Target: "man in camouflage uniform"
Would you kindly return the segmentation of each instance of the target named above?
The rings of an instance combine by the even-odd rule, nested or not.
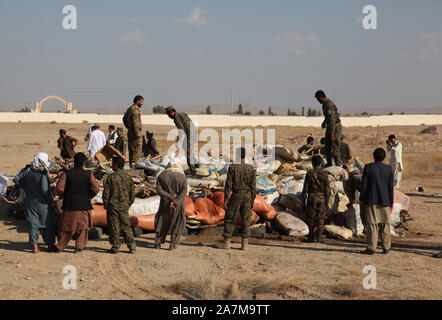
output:
[[[192,149],[192,145],[198,144],[196,140],[195,142],[195,137],[191,137],[191,126],[193,131],[195,127],[189,116],[185,113],[180,113],[176,112],[176,109],[172,106],[166,107],[166,112],[169,118],[173,119],[177,129],[184,131],[186,136],[186,152],[187,162],[192,175],[196,175],[196,168],[198,168],[197,159],[193,156]]]
[[[127,140],[123,135],[123,128],[117,128],[117,138],[114,146],[124,157],[127,144]]]
[[[139,161],[142,156],[142,135],[141,133],[142,129],[141,114],[140,109],[144,102],[144,97],[137,95],[134,99],[134,104],[128,108],[123,118],[123,122],[128,131],[127,135],[128,139],[129,160],[131,167],[135,163]]]
[[[326,156],[327,162],[327,166],[333,165],[333,161],[335,166],[341,166],[340,146],[340,142],[342,131],[342,126],[337,108],[335,104],[331,100],[326,97],[325,93],[321,90],[316,92],[315,97],[322,106],[323,112],[325,119],[322,124],[322,128],[326,129],[326,133],[325,138],[326,138],[325,145]]]
[[[125,162],[123,158],[119,157],[114,157],[112,162],[113,174],[107,177],[102,196],[104,207],[107,211],[107,218],[109,233],[109,240],[112,247],[109,253],[117,254],[121,245],[119,239],[120,229],[131,254],[136,253],[135,244],[130,222],[128,211],[135,199],[135,195],[133,182],[130,176],[126,173],[123,170]]]
[[[250,221],[253,207],[256,195],[256,172],[253,166],[245,163],[246,152],[244,147],[237,150],[241,159],[241,164],[232,164],[229,166],[224,193],[224,206],[226,210],[224,229],[224,242],[218,247],[225,249],[230,249],[231,238],[235,227],[235,222],[239,217],[242,224],[242,230],[241,234],[242,238],[242,250],[246,250],[248,243],[248,239],[250,235]]]
[[[348,206],[351,206],[356,203],[356,191],[360,192],[362,187],[362,175],[360,171],[358,170],[353,170],[352,172],[350,165],[344,165],[343,168],[347,171],[348,175],[348,179],[344,181],[343,186],[344,186],[344,190],[349,199],[350,202]]]
[[[341,164],[344,165],[348,165],[352,157],[349,145],[348,144],[344,142],[344,135],[342,135],[341,138],[340,144],[340,148]]]
[[[302,203],[305,209],[307,217],[307,222],[309,229],[308,242],[312,242],[317,241],[323,243],[322,235],[324,227],[324,220],[330,195],[330,190],[328,182],[327,174],[321,167],[323,161],[320,156],[313,156],[312,161],[313,169],[309,171],[306,176],[302,193]],[[315,234],[314,230],[315,226],[317,230]]]

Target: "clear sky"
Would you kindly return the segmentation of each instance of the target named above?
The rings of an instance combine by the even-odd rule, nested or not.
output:
[[[0,0],[0,106],[33,104],[48,95],[58,95],[73,103],[81,112],[124,111],[138,92],[145,97],[145,113],[151,112],[151,107],[160,104],[187,108],[212,104],[215,112],[226,113],[220,105],[230,105],[230,91],[234,90],[235,104],[244,103],[253,113],[271,106],[277,110],[300,109],[302,105],[320,108],[313,96],[316,89],[323,89],[344,113],[355,110],[380,111],[397,111],[442,110],[442,0],[413,1],[307,0],[160,0],[93,0],[40,0],[36,1],[14,0]],[[362,7],[370,4],[377,6],[378,30],[365,30],[362,26]],[[64,30],[62,8],[70,3],[77,8],[78,30]],[[59,106],[59,102],[48,102],[48,108]]]

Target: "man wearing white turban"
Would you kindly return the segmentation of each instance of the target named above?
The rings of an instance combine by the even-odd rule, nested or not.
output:
[[[48,247],[49,251],[55,251],[55,239],[57,222],[58,218],[52,205],[52,194],[50,188],[50,181],[48,175],[48,168],[50,164],[46,153],[37,153],[34,158],[33,165],[16,180],[17,184],[24,189],[25,195],[24,205],[26,218],[30,224],[29,241],[32,247],[33,253],[39,253],[38,243],[39,235],[42,234],[44,242]]]

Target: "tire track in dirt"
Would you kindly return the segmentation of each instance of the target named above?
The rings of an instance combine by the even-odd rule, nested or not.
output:
[[[116,289],[128,297],[135,300],[142,299],[150,299],[150,297],[146,296],[145,292],[136,292],[136,288],[127,285],[127,279],[121,275],[119,268],[115,268],[114,269],[115,264],[118,267],[116,259],[118,257],[111,257],[105,256],[107,257],[101,257],[98,261],[99,270],[101,271],[104,277],[103,281],[104,280],[109,280],[110,284]],[[112,266],[112,269],[109,269],[109,266]]]
[[[155,282],[150,278],[145,275],[142,271],[140,267],[134,267],[133,265],[129,264],[127,260],[123,258],[123,265],[120,264],[121,269],[130,281],[140,290],[150,295],[155,299],[162,300],[171,299],[170,294],[161,294],[161,292],[165,290],[163,286]]]
[[[111,285],[120,292],[132,299],[139,300],[145,299],[148,300],[165,300],[173,298],[169,292],[162,286],[156,283],[150,278],[145,276],[140,267],[136,266],[133,262],[123,257],[115,256],[106,256],[105,258],[101,257],[98,262],[99,268],[105,278],[104,280],[109,280]],[[174,298],[180,298],[179,296]]]

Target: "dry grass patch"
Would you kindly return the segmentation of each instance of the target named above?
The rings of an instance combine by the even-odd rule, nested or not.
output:
[[[173,292],[173,293],[181,295],[185,298],[189,300],[209,300],[222,299],[224,293],[217,292],[213,283],[211,280],[203,281],[205,280],[193,281],[187,280],[189,281],[180,281],[169,285],[167,289]]]
[[[420,158],[409,158],[404,161],[405,170],[404,171],[404,177],[410,178],[411,177],[428,177],[433,176],[442,172],[442,152],[434,152],[430,154],[425,154]]]

